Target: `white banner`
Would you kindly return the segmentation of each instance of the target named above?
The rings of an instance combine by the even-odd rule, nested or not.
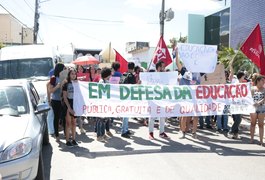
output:
[[[177,43],[180,60],[181,59],[182,60],[185,66],[189,71],[194,72],[209,73],[213,73],[215,69],[217,61],[217,46],[215,45],[205,45],[195,44],[181,43]]]
[[[174,71],[175,72],[141,72],[140,75],[141,84],[146,85],[178,85],[178,72]]]
[[[188,116],[201,116],[229,114],[238,114],[254,112],[253,106],[253,101],[250,89],[250,84],[241,84],[209,85],[187,86],[146,85],[110,84],[92,83],[84,82],[78,81],[80,82],[73,83],[74,87],[74,110],[76,116],[113,117],[165,117]]]

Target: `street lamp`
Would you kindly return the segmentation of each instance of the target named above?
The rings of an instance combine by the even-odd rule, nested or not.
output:
[[[162,0],[162,5],[159,17],[160,19],[160,34],[163,38],[164,34],[164,22],[165,20],[168,21],[172,20],[174,17],[174,10],[173,12],[171,8],[166,11],[165,10],[165,0]]]

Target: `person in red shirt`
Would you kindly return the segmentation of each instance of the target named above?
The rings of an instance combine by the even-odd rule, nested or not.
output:
[[[92,81],[95,82],[99,82],[99,81],[101,78],[101,68],[97,68],[94,80]]]
[[[85,72],[85,70],[83,66],[79,65],[77,67],[77,79],[81,81],[89,81],[89,74]]]

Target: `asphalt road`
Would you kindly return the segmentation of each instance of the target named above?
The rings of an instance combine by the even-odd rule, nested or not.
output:
[[[181,135],[177,121],[170,121],[166,131],[171,139],[163,139],[158,137],[159,130],[155,129],[154,133],[156,140],[150,141],[148,137],[148,128],[142,125],[137,121],[131,120],[129,124],[130,129],[135,132],[131,139],[122,139],[119,133],[120,121],[115,120],[113,127],[111,129],[114,135],[107,143],[97,142],[93,132],[93,123],[91,122],[85,125],[86,134],[80,134],[77,127],[79,147],[70,148],[65,146],[65,140],[61,138],[61,143],[56,143],[54,138],[50,138],[50,145],[44,147],[43,151],[45,168],[46,179],[56,180],[59,179],[67,180],[100,179],[110,180],[114,179],[133,180],[153,180],[176,179],[195,180],[199,179],[206,180],[219,179],[224,180],[229,179],[252,180],[261,180],[265,179],[265,148],[255,144],[249,144],[249,133],[246,127],[247,122],[242,123],[240,140],[234,140],[221,134],[217,134],[214,130],[203,129],[198,131],[198,139],[193,139],[190,134],[184,139],[180,139]],[[258,141],[258,136],[254,138]]]

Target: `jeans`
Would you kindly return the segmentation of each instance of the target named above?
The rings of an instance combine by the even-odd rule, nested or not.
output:
[[[108,118],[104,121],[106,121],[105,124],[105,128],[107,132],[110,131],[110,126],[111,120],[112,119]]]
[[[105,122],[103,118],[98,118],[98,120],[96,122],[96,127],[97,137],[100,137],[104,135],[105,133]]]
[[[217,115],[217,129],[220,130],[228,130],[228,115]]]
[[[47,121],[47,125],[49,134],[54,134],[54,124],[53,123],[54,119],[54,115],[52,107],[51,106],[49,112],[48,110]]]
[[[242,120],[241,114],[235,114],[233,115],[232,115],[234,123],[233,124],[231,130],[232,133],[237,134],[239,131],[239,126]]]
[[[164,132],[165,130],[164,131],[165,123],[165,118],[159,118],[159,132],[160,134]],[[149,124],[148,122],[149,129],[149,133],[154,131],[154,126],[155,118],[149,118]]]
[[[53,111],[54,113],[54,124],[55,136],[58,137],[59,137],[59,119],[61,118],[61,114],[62,108],[61,101],[53,100],[51,102]]]
[[[122,134],[124,134],[128,132],[128,122],[129,118],[128,117],[124,117],[122,122],[121,133]]]
[[[211,116],[205,116],[205,119],[206,127],[210,127],[211,125],[211,120],[210,122]],[[199,119],[199,123],[201,128],[203,128],[204,124],[204,116],[200,116]]]

